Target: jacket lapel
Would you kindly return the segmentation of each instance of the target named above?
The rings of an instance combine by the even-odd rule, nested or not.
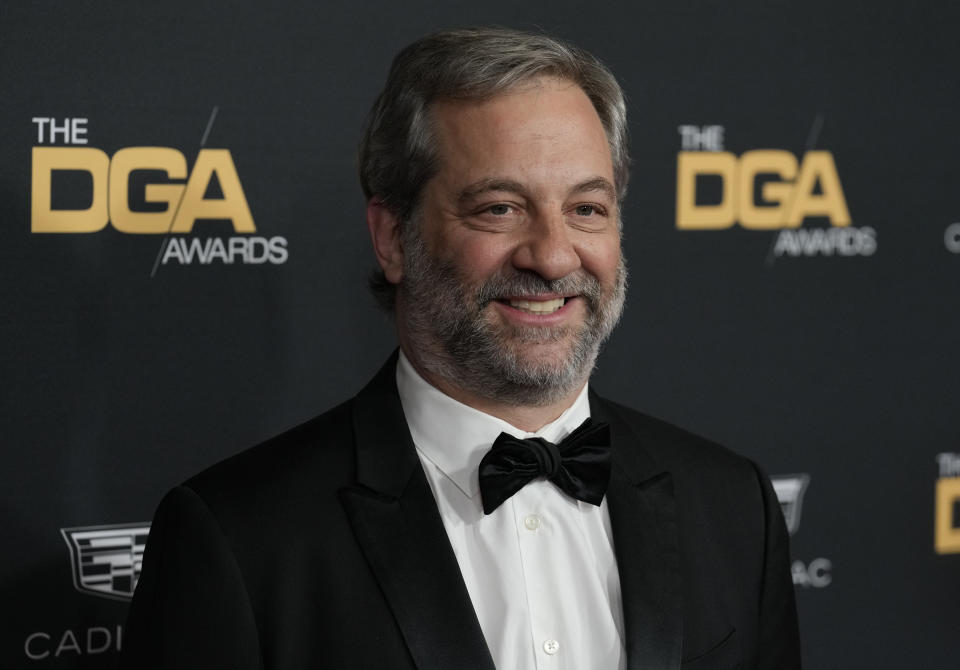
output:
[[[452,668],[495,670],[494,666],[435,502],[411,440],[395,385],[396,353],[354,401],[354,421],[357,455],[357,485],[341,489],[340,497],[357,539],[393,613],[416,665],[421,670]]]
[[[621,586],[624,615],[625,639],[629,669],[662,670],[679,668],[682,649],[682,583],[679,564],[678,533],[671,475],[656,463],[642,446],[638,437],[613,406],[591,392],[591,415],[610,424],[613,449],[613,464],[607,496]]]

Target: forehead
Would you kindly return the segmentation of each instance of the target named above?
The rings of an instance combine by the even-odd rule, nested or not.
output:
[[[431,106],[432,125],[439,162],[439,176],[466,180],[488,178],[494,176],[521,180],[564,179],[580,179],[588,173],[612,180],[613,169],[607,137],[601,121],[591,101],[581,88],[572,82],[552,77],[543,77],[516,86],[501,94],[482,100],[440,100]]]

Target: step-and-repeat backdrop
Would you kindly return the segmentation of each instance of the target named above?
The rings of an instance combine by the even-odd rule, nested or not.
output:
[[[960,314],[960,151],[957,31],[960,15],[948,2],[928,9],[909,3],[843,2],[489,2],[467,6],[372,0],[365,3],[5,3],[0,11],[0,200],[2,521],[0,667],[13,669],[110,668],[123,641],[123,624],[154,508],[166,489],[208,465],[307,419],[357,391],[395,346],[391,325],[365,292],[372,265],[354,156],[362,122],[396,50],[413,39],[441,27],[486,24],[541,28],[577,42],[608,62],[629,95],[634,170],[623,221],[632,281],[624,321],[602,356],[594,384],[606,395],[715,439],[759,461],[772,477],[792,534],[792,562],[807,668],[960,668]]]

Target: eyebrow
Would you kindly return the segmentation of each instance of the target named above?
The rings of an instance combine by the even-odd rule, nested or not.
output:
[[[616,190],[609,180],[598,176],[582,182],[571,189],[571,193],[584,193],[596,191],[601,191],[613,201],[617,201]]]
[[[514,180],[499,178],[487,178],[469,185],[462,190],[457,199],[460,204],[464,204],[487,192],[495,191],[515,193],[521,195],[527,195],[527,190],[521,183]],[[602,192],[612,200],[616,202],[616,190],[607,178],[597,176],[581,182],[570,189],[570,194],[577,194],[598,191]]]
[[[526,194],[526,189],[518,182],[513,180],[498,178],[487,178],[469,185],[462,190],[457,199],[460,204],[465,204],[482,194],[487,192],[496,191],[509,192],[519,194]]]

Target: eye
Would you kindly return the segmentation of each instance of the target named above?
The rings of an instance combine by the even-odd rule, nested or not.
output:
[[[595,214],[600,214],[601,216],[604,212],[597,205],[589,204],[576,205],[574,212],[579,216],[589,217]]]
[[[495,204],[488,207],[486,211],[496,216],[504,216],[510,213],[510,206],[506,204]]]

